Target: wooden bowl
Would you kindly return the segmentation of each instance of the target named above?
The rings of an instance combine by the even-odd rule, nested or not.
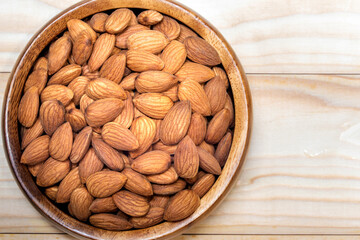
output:
[[[30,41],[18,59],[10,76],[4,98],[3,115],[3,123],[2,127],[5,151],[8,159],[9,165],[18,184],[26,196],[37,210],[58,228],[76,237],[95,239],[148,239],[173,237],[181,233],[211,212],[224,198],[234,184],[242,166],[248,145],[251,125],[251,101],[249,89],[245,74],[233,50],[219,32],[210,24],[195,12],[178,3],[164,0],[87,0],[79,3],[67,9],[48,22]],[[26,78],[34,62],[43,49],[59,34],[65,30],[67,21],[74,18],[81,19],[98,12],[123,7],[132,8],[153,9],[170,16],[180,21],[191,28],[216,48],[221,58],[223,66],[227,73],[229,78],[233,95],[235,110],[235,125],[232,145],[228,160],[221,174],[211,189],[201,200],[201,204],[194,214],[182,221],[170,223],[166,222],[147,229],[118,232],[99,229],[76,220],[59,209],[40,191],[26,167],[20,163],[21,152],[19,138],[19,127],[17,119],[17,111]]]

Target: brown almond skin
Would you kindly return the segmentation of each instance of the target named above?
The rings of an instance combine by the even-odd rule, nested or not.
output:
[[[74,108],[72,108],[66,113],[65,118],[67,122],[69,122],[74,132],[78,132],[82,129],[87,126],[84,114],[81,111],[81,110]]]
[[[108,197],[117,192],[123,187],[127,179],[127,177],[123,174],[115,171],[107,170],[108,171],[103,171],[97,172],[89,176],[86,182],[87,187],[89,191],[92,196],[101,198]]]
[[[67,122],[63,124],[55,131],[50,140],[49,147],[49,152],[51,157],[59,161],[62,161],[67,160],[70,154],[72,149],[73,139],[73,134],[71,126],[68,121]]]
[[[221,78],[224,83],[226,87],[226,90],[229,86],[229,82],[226,72],[220,67],[213,67],[212,69],[216,77],[217,76]]]
[[[124,106],[124,102],[120,99],[116,98],[105,98],[93,102],[88,105],[85,111],[85,118],[89,126],[96,127],[100,127],[106,123],[115,119],[121,112]]]
[[[87,96],[95,100],[107,98],[118,98],[123,100],[126,99],[126,94],[122,87],[120,86],[116,83],[112,81],[105,78],[99,78],[90,82],[87,87],[86,92]]]
[[[89,97],[85,94],[83,94],[80,99],[79,106],[80,104],[80,109],[83,113],[84,115],[85,113],[85,111],[88,106],[95,101]]]
[[[36,121],[39,109],[39,97],[38,88],[36,87],[30,87],[25,93],[21,99],[18,109],[18,119],[20,123],[20,124],[26,127],[31,127],[35,122]]]
[[[202,83],[206,82],[216,76],[215,75],[214,72],[208,67],[200,64],[188,61],[187,60],[175,74],[178,77],[179,81],[192,80]]]
[[[211,115],[214,115],[224,108],[226,101],[226,96],[227,92],[226,91],[226,87],[223,80],[219,77],[215,77],[208,82],[207,82],[204,88],[204,89],[209,101],[211,109]]]
[[[214,116],[209,123],[205,138],[205,141],[209,143],[214,144],[218,143],[225,134],[228,128],[230,121],[230,113],[228,109],[223,109]]]
[[[183,190],[176,194],[175,196],[171,197],[169,202],[165,210],[164,217],[165,220],[170,222],[179,221],[188,217],[195,212],[195,211],[200,205],[200,199],[198,195],[192,190]]]
[[[135,158],[146,152],[148,148],[152,145],[153,140],[156,134],[156,125],[154,120],[145,116],[141,116],[143,117],[139,117],[134,120],[131,126],[131,131],[137,139],[139,144],[139,147],[134,151],[129,152],[129,154],[131,158]]]
[[[34,65],[33,70],[36,71],[41,69],[46,71],[47,73],[48,69],[48,59],[45,57],[39,57],[36,61]]]
[[[45,195],[50,199],[54,201],[56,200],[56,198],[58,190],[58,186],[51,186],[53,187],[46,188],[45,191]]]
[[[139,50],[146,51],[155,54],[160,53],[169,43],[169,39],[162,33],[158,31],[150,30],[143,30],[145,31],[140,31],[133,34],[128,37],[127,41],[127,45],[128,49]]]
[[[169,154],[165,152],[158,150],[153,150],[155,151],[146,152],[132,161],[131,168],[134,170],[140,173],[148,175],[153,174],[157,174],[165,172],[170,166],[171,162],[171,159]]]
[[[81,72],[81,66],[76,64],[71,64],[63,67],[50,78],[48,82],[48,86],[56,84],[67,85],[74,79],[79,76],[80,76]]]
[[[52,85],[48,86],[42,91],[41,98],[41,102],[44,102],[50,100],[58,100],[65,106],[69,104],[73,98],[74,94],[71,89],[65,86],[56,84],[57,85]]]
[[[136,25],[130,26],[126,28],[123,32],[116,36],[116,41],[115,46],[119,48],[126,49],[127,49],[127,41],[128,37],[137,32],[145,30],[149,30],[149,28],[145,26],[138,24]]]
[[[93,198],[89,193],[85,187],[81,187],[74,190],[71,195],[70,202],[72,213],[75,217],[81,221],[87,221],[87,220],[91,214],[89,208],[93,201]]]
[[[204,141],[198,146],[203,149],[212,155],[216,154],[215,153],[215,149],[214,145],[208,143]]]
[[[126,64],[126,54],[121,52],[113,55],[105,61],[100,71],[100,76],[103,78],[109,79],[117,84],[119,84],[123,78]]]
[[[161,32],[167,36],[170,40],[174,40],[175,39],[179,36],[180,32],[180,26],[178,22],[174,19],[170,17],[166,16],[163,16],[163,20],[154,26],[153,29]]]
[[[101,32],[101,33],[106,31],[105,28],[105,23],[109,15],[101,12],[102,13],[97,13],[93,15],[89,22],[89,25],[97,32]]]
[[[177,145],[166,145],[164,144],[160,141],[159,141],[153,145],[153,150],[160,150],[166,152],[171,155],[175,155],[174,154],[177,148]]]
[[[229,123],[230,121],[229,125],[232,126],[234,125],[234,110],[233,103],[230,96],[227,93],[226,96],[226,102],[224,108],[228,109],[230,114],[230,118]]]
[[[162,71],[167,72],[171,74],[175,74],[181,67],[185,62],[187,54],[184,44],[178,41],[174,40],[168,44],[162,52],[161,54],[161,58],[164,62],[165,65]]]
[[[134,227],[135,228],[147,228],[155,225],[163,221],[163,219],[164,209],[162,208],[157,207],[153,208],[150,208],[149,212],[144,216],[142,217],[132,217],[130,220],[130,221]]]
[[[90,148],[86,154],[85,154],[84,158],[80,161],[79,166],[79,173],[81,182],[84,183],[86,182],[89,176],[97,172],[100,172],[103,168],[103,164],[101,160],[97,157],[93,148]]]
[[[72,51],[72,55],[75,63],[81,65],[85,64],[85,63],[89,58],[91,54],[93,48],[93,44],[92,37],[87,30],[83,30],[77,37],[74,42],[74,43]]]
[[[90,81],[90,79],[84,76],[81,76],[74,79],[74,80],[69,83],[68,88],[71,89],[74,95],[73,96],[73,101],[75,105],[79,105],[81,97],[84,95],[88,84]]]
[[[221,173],[221,168],[218,162],[215,157],[200,147],[197,147],[198,152],[199,156],[199,164],[200,168],[209,173],[216,175],[220,175]]]
[[[112,214],[104,213],[98,213],[100,214],[95,214],[90,216],[89,220],[92,225],[99,228],[105,229],[111,231],[121,231],[130,229],[134,226],[130,223],[124,218],[123,217]]]
[[[47,135],[51,136],[56,129],[64,122],[65,118],[65,109],[63,105],[60,101],[56,100],[50,100],[42,103],[40,107],[39,116],[42,126],[44,130]]]
[[[77,167],[73,169],[67,175],[61,182],[58,188],[57,194],[56,197],[56,202],[59,203],[65,203],[70,201],[70,198],[72,193],[76,188],[81,187],[81,183],[79,173],[78,167]]]
[[[71,101],[65,108],[66,112],[68,112],[72,109],[76,109],[76,107],[73,101]]]
[[[140,217],[146,215],[150,208],[150,206],[146,198],[137,194],[131,192],[126,190],[123,190],[113,195],[113,199],[117,207],[123,212],[128,215],[135,217]]]
[[[139,74],[140,73],[132,73],[127,76],[121,81],[120,86],[125,90],[131,91],[135,89],[135,80]]]
[[[148,26],[157,24],[158,23],[163,20],[163,15],[160,13],[154,10],[147,10],[142,12],[138,15],[137,19],[140,24]]]
[[[128,50],[126,54],[127,58],[127,67],[136,72],[142,72],[152,70],[156,70],[160,71],[164,68],[164,64],[163,60],[159,57],[151,53],[145,51],[135,50]]]
[[[63,36],[58,39],[50,45],[49,49],[48,58],[48,74],[51,75],[58,71],[66,62],[69,56],[70,56],[72,45],[70,38],[67,36]]]
[[[124,102],[124,107],[122,111],[113,121],[121,125],[126,128],[129,128],[131,125],[134,119],[134,109],[132,97],[129,92],[126,92],[127,96],[126,100]]]
[[[109,33],[113,34],[117,34],[121,32],[128,26],[131,19],[131,10],[125,8],[121,8],[116,10],[106,19],[105,26],[105,30]]]
[[[106,33],[102,33],[96,41],[94,45],[92,53],[88,62],[88,64],[90,72],[92,72],[98,70],[105,61],[110,55],[115,45],[115,36],[111,34]]]
[[[99,159],[110,169],[116,171],[121,171],[124,167],[125,165],[122,157],[119,152],[114,149],[106,143],[100,138],[93,138],[92,142],[92,146],[95,150],[95,152]]]
[[[160,139],[164,144],[169,145],[174,145],[178,143],[186,134],[188,130],[190,124],[191,116],[191,106],[189,101],[180,101],[175,104],[168,112],[161,123],[160,128]]]
[[[224,136],[219,142],[214,155],[215,157],[218,161],[221,167],[223,167],[225,164],[229,154],[231,146],[232,140],[232,136],[231,132],[227,132]]]
[[[35,70],[28,76],[26,83],[25,81],[24,92],[26,92],[29,88],[33,87],[37,87],[38,88],[38,92],[40,95],[42,91],[45,87],[47,82],[48,73],[47,75],[47,69],[41,69],[43,68]]]
[[[144,196],[149,196],[153,195],[152,185],[150,183],[147,178],[143,175],[134,171],[130,168],[125,168],[121,173],[125,175],[127,178],[127,180],[124,186],[124,188],[134,193]]]
[[[136,90],[140,93],[149,92],[154,93],[158,93],[163,92],[167,90],[176,85],[178,81],[176,76],[173,75],[169,73],[161,71],[147,71],[140,73],[140,75],[136,78],[135,82],[135,86]]]
[[[116,149],[126,151],[133,151],[139,148],[139,143],[137,139],[133,133],[131,131],[117,123],[113,122],[108,122],[110,123],[105,124],[102,129],[101,135],[104,141],[111,146]]]
[[[82,68],[82,75],[89,78],[91,80],[93,80],[100,77],[100,75],[99,71],[95,70],[96,71],[90,71],[89,65],[84,65]]]
[[[191,189],[201,198],[208,192],[214,183],[215,181],[215,176],[212,174],[206,174],[203,176],[195,182]]]
[[[177,181],[171,184],[161,185],[163,184],[152,184],[154,194],[161,195],[171,195],[176,193],[182,190],[186,187],[186,183],[184,180],[180,179],[177,180]]]
[[[168,97],[174,102],[175,102],[179,100],[178,97],[178,86],[176,85],[166,91],[162,92],[162,94]]]
[[[35,165],[29,165],[27,166],[29,171],[30,172],[32,176],[36,177],[38,174],[43,164],[43,162],[41,162]]]
[[[98,198],[93,201],[89,208],[89,210],[93,213],[101,213],[116,212],[118,209],[115,204],[112,198],[113,197],[108,197],[104,198]]]
[[[165,209],[167,205],[170,198],[170,197],[165,195],[163,196],[159,195],[155,195],[149,203],[151,208],[158,207]]]
[[[42,135],[44,131],[39,118],[35,121],[35,122],[32,127],[28,128],[23,127],[23,131],[21,135],[21,150],[22,150],[29,145],[28,144],[38,137]]]
[[[159,119],[163,119],[169,111],[173,106],[174,104],[170,98],[159,93],[142,93],[144,94],[140,94],[133,99],[133,102],[136,108],[144,114],[152,118]]]
[[[80,34],[81,34],[83,30],[87,31],[90,35],[93,43],[95,41],[97,37],[96,33],[88,24],[81,20],[77,19],[71,19],[67,21],[67,25],[69,32],[70,35],[74,42]]]
[[[181,140],[175,152],[174,157],[174,167],[178,175],[183,178],[191,178],[195,176],[197,174],[199,166],[199,157],[196,146],[192,140],[189,136],[187,136]]]
[[[174,167],[171,166],[169,169],[164,172],[159,174],[151,175],[146,176],[149,181],[153,183],[160,184],[171,184],[178,180],[178,175],[174,168]]]
[[[35,139],[26,147],[21,156],[20,162],[24,164],[33,165],[35,165],[44,161],[49,158],[49,147],[50,137],[46,135],[44,135]]]
[[[161,120],[156,119],[155,121],[154,119],[156,126],[156,132],[155,136],[153,140],[153,144],[159,141],[161,139],[159,138],[160,128]]]
[[[183,43],[186,38],[190,36],[197,36],[197,34],[189,28],[182,24],[178,24],[180,25],[180,33],[177,39],[179,41]]]
[[[197,82],[192,80],[185,80],[179,84],[178,91],[178,95],[179,99],[183,101],[188,100],[190,101],[192,110],[201,114],[204,116],[210,116],[211,114],[211,109],[210,105],[209,100],[204,90],[201,85]]]
[[[77,134],[74,140],[71,153],[70,156],[70,161],[73,163],[77,163],[84,157],[88,150],[91,142],[92,136],[92,131],[91,127],[87,126]]]
[[[189,184],[192,185],[199,179],[204,175],[206,174],[206,173],[202,171],[198,171],[198,173],[195,177],[191,178],[188,178],[184,180]]]
[[[69,173],[70,169],[70,161],[58,161],[52,158],[50,158],[44,162],[44,164],[39,172],[37,176],[36,183],[38,186],[43,187],[48,187],[53,185],[59,182]]]
[[[188,58],[197,63],[203,64],[204,65],[213,66],[217,65],[221,63],[221,60],[218,53],[217,52],[208,42],[203,39],[196,37],[190,36],[184,40],[184,44],[186,48]]]
[[[207,120],[200,114],[196,112],[192,114],[190,125],[188,130],[187,135],[192,139],[196,146],[200,144],[204,141],[206,133],[207,127]]]

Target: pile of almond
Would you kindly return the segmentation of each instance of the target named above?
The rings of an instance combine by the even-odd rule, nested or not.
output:
[[[18,119],[21,126],[21,163],[25,164],[45,194],[62,208],[67,207],[69,214],[78,219],[100,228],[117,231],[135,228],[145,228],[167,221],[177,221],[187,218],[199,207],[201,198],[210,190],[227,159],[232,141],[232,129],[234,118],[233,103],[227,91],[229,84],[226,73],[221,67],[220,57],[214,48],[190,29],[172,18],[153,10],[144,10],[136,16],[132,10],[123,8],[109,12],[98,13],[84,20],[73,19],[67,22],[67,31],[53,41],[36,62],[25,83],[23,95],[18,108]]]

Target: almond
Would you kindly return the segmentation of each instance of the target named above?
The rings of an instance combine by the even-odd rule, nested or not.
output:
[[[136,228],[147,228],[155,225],[163,221],[163,219],[164,209],[162,208],[156,207],[154,208],[150,208],[150,209],[146,215],[142,217],[133,217],[130,219],[130,223],[132,223],[133,227]]]
[[[56,202],[59,203],[65,203],[70,201],[70,198],[73,191],[77,188],[81,187],[81,183],[79,173],[78,167],[76,167],[70,171],[67,175],[61,182],[59,186],[58,191],[56,197]]]
[[[127,180],[124,186],[124,188],[134,193],[144,196],[151,196],[153,193],[152,187],[150,183],[146,177],[141,174],[134,171],[130,168],[125,168],[121,173],[125,175],[127,178]]]
[[[113,34],[117,34],[121,32],[128,26],[131,19],[132,13],[131,15],[131,10],[124,8],[123,8],[115,10],[106,20],[105,25],[105,30],[109,33]]]
[[[161,54],[161,58],[164,62],[165,65],[162,71],[167,72],[173,74],[175,74],[183,65],[186,59],[187,53],[184,44],[178,41],[174,40],[173,39],[166,47]]]
[[[143,116],[145,117],[140,117],[134,120],[131,126],[131,131],[134,135],[138,141],[139,145],[139,147],[134,151],[129,152],[130,157],[135,158],[147,151],[147,150],[152,144],[154,138],[156,134],[156,125],[154,121],[150,118]]]
[[[158,71],[147,71],[140,73],[140,75],[136,78],[135,83],[135,87],[138,92],[142,93],[146,92],[159,93],[167,90],[176,85],[178,81],[176,76],[173,75],[166,72]]]
[[[141,112],[135,107],[134,108],[134,119],[135,119],[142,116],[147,116]]]
[[[229,125],[232,126],[234,125],[234,110],[233,103],[230,96],[228,95],[230,94],[226,94],[226,101],[224,107],[225,108],[229,110],[230,116]]]
[[[216,154],[215,153],[215,149],[214,145],[210,144],[208,144],[208,143],[204,141],[198,146],[203,149],[212,155]]]
[[[174,104],[170,98],[159,93],[145,93],[139,95],[133,99],[133,102],[136,108],[146,115],[153,118],[158,119],[163,119],[169,111],[173,106]]]
[[[74,79],[79,76],[80,76],[81,72],[81,66],[75,64],[71,64],[62,68],[49,79],[48,84],[49,85],[59,84],[63,85],[67,85]]]
[[[100,77],[100,75],[99,71],[93,71],[91,72],[89,67],[88,65],[84,65],[82,68],[82,75],[89,78],[91,80],[95,79]]]
[[[120,83],[123,77],[125,69],[126,63],[126,54],[121,52],[113,55],[105,61],[100,71],[100,77],[108,79],[118,84]]]
[[[227,92],[226,91],[226,87],[223,81],[220,77],[215,77],[208,82],[207,82],[204,88],[204,89],[209,101],[211,109],[211,115],[214,115],[224,108],[226,101],[226,96]]]
[[[132,70],[137,72],[141,72],[151,70],[161,70],[164,68],[164,64],[163,60],[159,57],[151,53],[145,51],[135,50],[128,50],[126,54],[127,56],[127,67],[128,67]]]
[[[79,76],[69,83],[68,88],[72,90],[73,94],[73,100],[75,105],[79,105],[81,97],[85,94],[86,88],[90,81],[89,78],[88,78],[84,76]]]
[[[35,165],[46,160],[49,156],[49,147],[50,137],[46,135],[43,135],[33,140],[25,149],[21,156],[20,162],[24,164],[33,165]]]
[[[63,67],[67,60],[71,52],[72,44],[70,38],[66,36],[63,36],[58,39],[50,45],[49,49],[48,58],[48,74],[51,75],[58,71],[61,67]]]
[[[137,19],[140,24],[148,26],[150,25],[154,25],[158,23],[163,20],[163,15],[160,13],[154,10],[147,10],[142,12],[138,15]]]
[[[38,186],[43,187],[48,187],[53,185],[59,182],[69,173],[70,169],[70,163],[67,159],[67,161],[58,161],[52,158],[49,158],[49,159],[45,161],[42,167],[37,176],[36,183]]]
[[[47,82],[47,70],[43,69],[38,69],[34,71],[28,76],[26,83],[25,81],[24,92],[25,92],[32,87],[37,87],[39,95],[45,87]]]
[[[176,85],[166,91],[162,92],[162,94],[168,97],[174,102],[175,102],[179,100],[178,97],[178,86]]]
[[[70,155],[70,159],[72,163],[77,163],[84,157],[87,152],[89,148],[92,137],[92,131],[91,127],[87,126],[77,134],[74,140],[72,150]]]
[[[71,153],[73,140],[73,135],[71,125],[67,122],[63,124],[55,131],[50,140],[49,147],[49,152],[51,157],[59,161],[63,161],[67,159]]]
[[[189,136],[186,136],[185,138],[180,141],[174,155],[174,167],[178,175],[183,178],[191,178],[195,176],[197,174],[199,166],[199,155],[198,155],[196,146],[192,140]]]
[[[39,69],[45,70],[46,73],[48,70],[48,59],[45,57],[39,57],[36,61],[34,65],[33,70],[34,71],[41,70]]]
[[[134,117],[134,110],[133,101],[131,96],[129,92],[126,92],[127,96],[126,100],[124,102],[124,107],[122,111],[113,121],[120,124],[121,125],[126,128],[129,128],[131,125],[133,121]]]
[[[221,168],[218,162],[215,157],[208,152],[201,148],[202,147],[197,147],[199,156],[199,162],[200,168],[209,173],[216,175],[220,175],[221,173]]]
[[[70,202],[71,207],[73,215],[78,219],[81,221],[87,221],[87,220],[91,214],[89,208],[93,201],[93,198],[89,193],[85,187],[81,187],[74,190],[71,195]]]
[[[105,198],[98,198],[93,201],[89,208],[89,210],[93,213],[103,213],[112,212],[116,212],[118,209],[115,204],[112,198],[113,197],[107,197]]]
[[[160,139],[164,144],[169,145],[173,145],[178,143],[187,133],[191,118],[191,106],[189,101],[180,101],[175,104],[169,111],[166,115],[161,123],[160,128]]]
[[[116,41],[115,46],[119,48],[125,49],[128,48],[127,43],[127,41],[128,37],[137,32],[145,30],[149,30],[149,28],[145,26],[138,24],[136,25],[127,27],[123,32],[116,36]]]
[[[195,37],[191,36],[185,39],[184,42],[187,52],[187,54],[188,58],[197,63],[203,64],[204,65],[213,66],[217,65],[221,63],[221,60],[218,53],[217,52],[208,42],[203,39],[193,36]]]
[[[43,102],[40,108],[39,115],[42,126],[45,132],[50,136],[51,136],[56,129],[64,122],[65,118],[65,109],[63,105],[60,101],[56,100],[51,100]]]
[[[169,43],[169,39],[162,33],[158,31],[150,30],[142,30],[144,31],[139,31],[129,36],[127,40],[127,45],[128,49],[133,50],[138,50],[145,51],[156,54],[161,52]]]
[[[123,158],[120,154],[119,152],[118,152],[106,143],[100,138],[94,138],[92,141],[92,145],[95,150],[95,152],[98,157],[106,166],[112,170],[117,171],[121,171],[124,167],[124,163]]]
[[[192,190],[183,190],[178,193],[174,196],[170,198],[169,202],[165,210],[164,217],[164,219],[171,222],[175,221],[179,221],[186,218],[195,212],[195,211],[200,205],[200,199],[198,195]]]
[[[68,21],[67,20],[67,25],[71,38],[72,38],[74,42],[80,34],[84,31],[87,31],[91,37],[93,43],[95,41],[97,37],[96,33],[88,24],[81,20],[77,19],[72,19]]]
[[[100,12],[102,13],[97,13],[92,16],[89,22],[89,25],[97,32],[101,32],[101,33],[106,31],[105,28],[105,23],[108,17],[108,14],[104,13]]]
[[[29,171],[30,172],[32,176],[36,177],[38,174],[43,164],[43,162],[41,162],[35,165],[29,165],[27,166]]]
[[[89,219],[90,223],[96,227],[112,231],[119,231],[131,229],[133,227],[132,224],[122,217],[116,215],[105,213],[99,213],[101,214],[97,214],[91,215]]]
[[[187,135],[192,139],[195,144],[196,145],[197,145],[201,144],[204,140],[206,134],[207,124],[207,120],[200,114],[195,112],[195,113],[192,114],[190,125],[188,130]]]
[[[149,175],[150,174],[158,174],[164,172],[170,167],[171,161],[170,155],[168,153],[158,150],[153,150],[155,151],[146,152],[132,161],[131,168],[134,170],[140,173]]]
[[[152,143],[155,143],[159,141],[160,139],[159,135],[160,131],[160,128],[161,120],[154,120],[156,125],[156,133]]]
[[[182,24],[178,24],[180,25],[180,33],[177,39],[179,41],[183,43],[186,38],[191,36],[195,36],[196,38],[197,34],[189,28]]]
[[[23,149],[29,145],[33,140],[42,135],[44,131],[40,121],[40,119],[37,119],[33,125],[31,126],[33,127],[27,128],[25,129],[21,138],[22,139],[21,144],[21,149]]]
[[[119,150],[127,151],[131,151],[135,150],[139,148],[139,143],[137,139],[133,133],[131,131],[117,123],[113,122],[109,122],[103,126],[101,135],[102,135],[103,140],[111,146]]]
[[[194,177],[190,178],[186,178],[185,180],[188,184],[192,185],[199,179],[206,174],[206,173],[202,171],[198,171],[197,175]]]
[[[139,74],[140,73],[132,73],[127,76],[121,81],[120,85],[124,90],[128,90],[128,91],[136,89],[135,88],[135,80]]]
[[[84,158],[80,161],[79,166],[79,171],[80,179],[82,183],[85,183],[89,177],[91,175],[102,170],[103,166],[103,164],[101,160],[97,157],[93,148],[90,148],[86,154],[85,154]],[[89,190],[89,186],[87,186],[88,188]]]
[[[169,169],[162,173],[153,175],[148,175],[147,178],[150,182],[160,184],[171,184],[178,180],[178,175],[175,170],[174,167],[171,166]]]
[[[231,146],[232,140],[232,136],[231,132],[227,132],[223,138],[219,142],[214,155],[215,157],[218,161],[221,167],[223,167],[225,164],[229,154]]]
[[[215,75],[216,76],[220,77],[220,78],[224,83],[226,87],[226,90],[229,86],[229,81],[226,73],[222,68],[218,67],[213,67],[212,69]]]
[[[139,195],[126,190],[123,190],[113,195],[113,199],[116,205],[120,210],[126,214],[131,216],[136,217],[144,216],[149,211],[150,207],[149,203],[148,202],[145,197]]]
[[[178,96],[180,100],[185,101],[183,100],[188,100],[190,101],[192,110],[201,114],[204,116],[208,116],[211,115],[211,109],[209,101],[206,94],[204,90],[198,82],[191,80],[185,80],[179,84],[178,91]]]
[[[73,108],[69,110],[65,116],[66,122],[67,120],[70,124],[74,132],[77,132],[87,126],[86,123],[85,117],[81,110],[74,108]]]
[[[18,109],[18,119],[21,124],[26,127],[31,127],[35,122],[36,121],[39,109],[39,97],[38,88],[36,87],[30,87],[25,93],[20,102]]]
[[[76,107],[73,101],[71,101],[67,106],[66,104],[65,111],[68,112],[73,109],[76,109]]]
[[[101,198],[110,196],[115,193],[119,191],[124,185],[127,179],[126,176],[121,173],[114,171],[109,170],[107,171],[103,171],[97,172],[89,176],[86,182],[87,187],[91,195],[95,197],[99,197]]]
[[[166,152],[171,155],[173,155],[175,152],[177,148],[177,145],[166,145],[164,144],[160,141],[158,142],[153,145],[153,149],[156,150],[160,150]]]
[[[45,195],[50,199],[54,201],[55,201],[58,189],[58,186],[51,186],[53,187],[46,188],[45,191]]]
[[[182,66],[175,74],[178,77],[179,81],[192,80],[196,81],[200,83],[203,83],[211,79],[215,76],[214,72],[208,67],[200,64],[187,61]]]
[[[126,94],[122,87],[110,80],[103,78],[99,78],[94,80],[89,83],[86,90],[86,94],[91,98],[95,100],[106,98],[119,98],[123,100],[126,99]]]
[[[214,116],[209,123],[205,138],[206,142],[213,144],[214,144],[218,143],[225,134],[228,128],[230,121],[230,113],[228,109],[223,109]]]
[[[83,30],[77,37],[74,41],[73,49],[72,50],[72,55],[75,63],[81,65],[85,64],[86,62],[89,58],[91,54],[93,47],[93,43],[92,37],[87,30]]]
[[[182,190],[186,187],[186,183],[184,180],[180,179],[177,180],[177,181],[171,184],[162,185],[158,184],[152,184],[154,194],[161,195],[171,195],[176,193]]]
[[[131,18],[129,23],[129,27],[130,26],[138,25],[139,24],[137,20],[137,18],[133,11],[131,11]]]
[[[85,94],[83,94],[80,99],[79,106],[80,104],[80,109],[83,113],[84,115],[85,113],[85,111],[88,106],[95,101],[89,97]]]
[[[214,183],[215,181],[215,176],[212,174],[206,174],[199,179],[198,179],[192,187],[191,189],[201,198],[207,193]]]
[[[154,195],[152,199],[149,204],[150,204],[151,208],[153,208],[157,207],[165,209],[165,208],[167,205],[170,198],[168,197],[170,196],[163,195],[165,196],[158,195]]]
[[[85,111],[85,118],[89,126],[95,127],[99,127],[110,121],[114,120],[121,112],[124,106],[124,102],[121,100],[117,98],[105,98],[93,102],[88,105]]]
[[[166,16],[163,16],[163,20],[154,26],[153,29],[163,33],[164,34],[171,40],[173,40],[177,38],[179,36],[180,32],[180,26],[178,22],[174,19]]]
[[[88,62],[88,64],[90,72],[92,72],[98,70],[105,61],[110,55],[115,44],[115,36],[107,33],[102,33],[96,41],[94,45],[92,53]]]
[[[68,105],[73,98],[74,94],[71,89],[65,86],[61,85],[49,85],[51,86],[47,86],[42,92],[41,97],[41,101],[44,102],[50,100],[57,100],[61,102],[64,106]]]

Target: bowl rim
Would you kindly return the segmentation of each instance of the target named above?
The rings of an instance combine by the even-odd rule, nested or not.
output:
[[[234,101],[235,125],[231,150],[228,158],[233,160],[230,165],[226,163],[227,172],[230,177],[223,181],[226,185],[219,186],[219,179],[225,179],[224,173],[221,175],[209,192],[213,192],[211,199],[207,193],[203,198],[201,205],[193,215],[179,222],[171,223],[164,223],[148,228],[145,234],[139,235],[143,230],[135,230],[120,232],[116,232],[99,229],[78,221],[60,210],[38,189],[34,182],[24,182],[26,175],[30,174],[25,166],[19,163],[21,153],[19,145],[18,130],[11,120],[17,119],[17,110],[10,108],[19,100],[27,76],[33,63],[43,49],[37,50],[36,46],[44,42],[44,35],[55,27],[60,34],[64,29],[59,29],[61,23],[71,19],[73,14],[81,12],[82,8],[96,7],[102,4],[107,5],[107,10],[117,8],[114,4],[115,0],[84,0],[65,9],[50,20],[37,32],[33,36],[19,56],[10,75],[4,95],[2,118],[2,134],[6,158],[13,175],[18,185],[28,200],[35,208],[40,213],[56,227],[69,234],[78,238],[89,238],[94,239],[119,237],[120,238],[138,237],[147,238],[162,238],[173,237],[180,234],[195,223],[207,216],[225,197],[236,181],[245,159],[249,144],[252,122],[252,106],[250,90],[245,73],[233,49],[215,27],[193,10],[175,1],[165,0],[118,0],[117,6],[121,3],[123,7],[134,8],[143,8],[136,4],[147,2],[150,6],[145,9],[157,9],[157,4],[168,7],[167,13],[162,12],[177,19],[183,15],[189,16],[188,23],[178,20],[194,30],[194,24],[201,24],[200,30],[194,31],[211,43],[218,51],[222,51],[231,61],[230,66],[224,66],[227,73],[230,68],[237,77],[229,78],[232,89]],[[159,234],[161,226],[168,230]],[[44,48],[53,39],[45,40]],[[107,11],[103,9],[89,14],[85,17],[101,11]],[[31,64],[26,65],[25,60],[30,60]],[[21,91],[13,93],[20,86]],[[239,116],[239,112],[244,113],[244,116]],[[243,124],[240,131],[239,123]],[[240,122],[239,117],[245,121]],[[215,38],[213,43],[210,38]],[[135,233],[129,235],[129,231]]]

